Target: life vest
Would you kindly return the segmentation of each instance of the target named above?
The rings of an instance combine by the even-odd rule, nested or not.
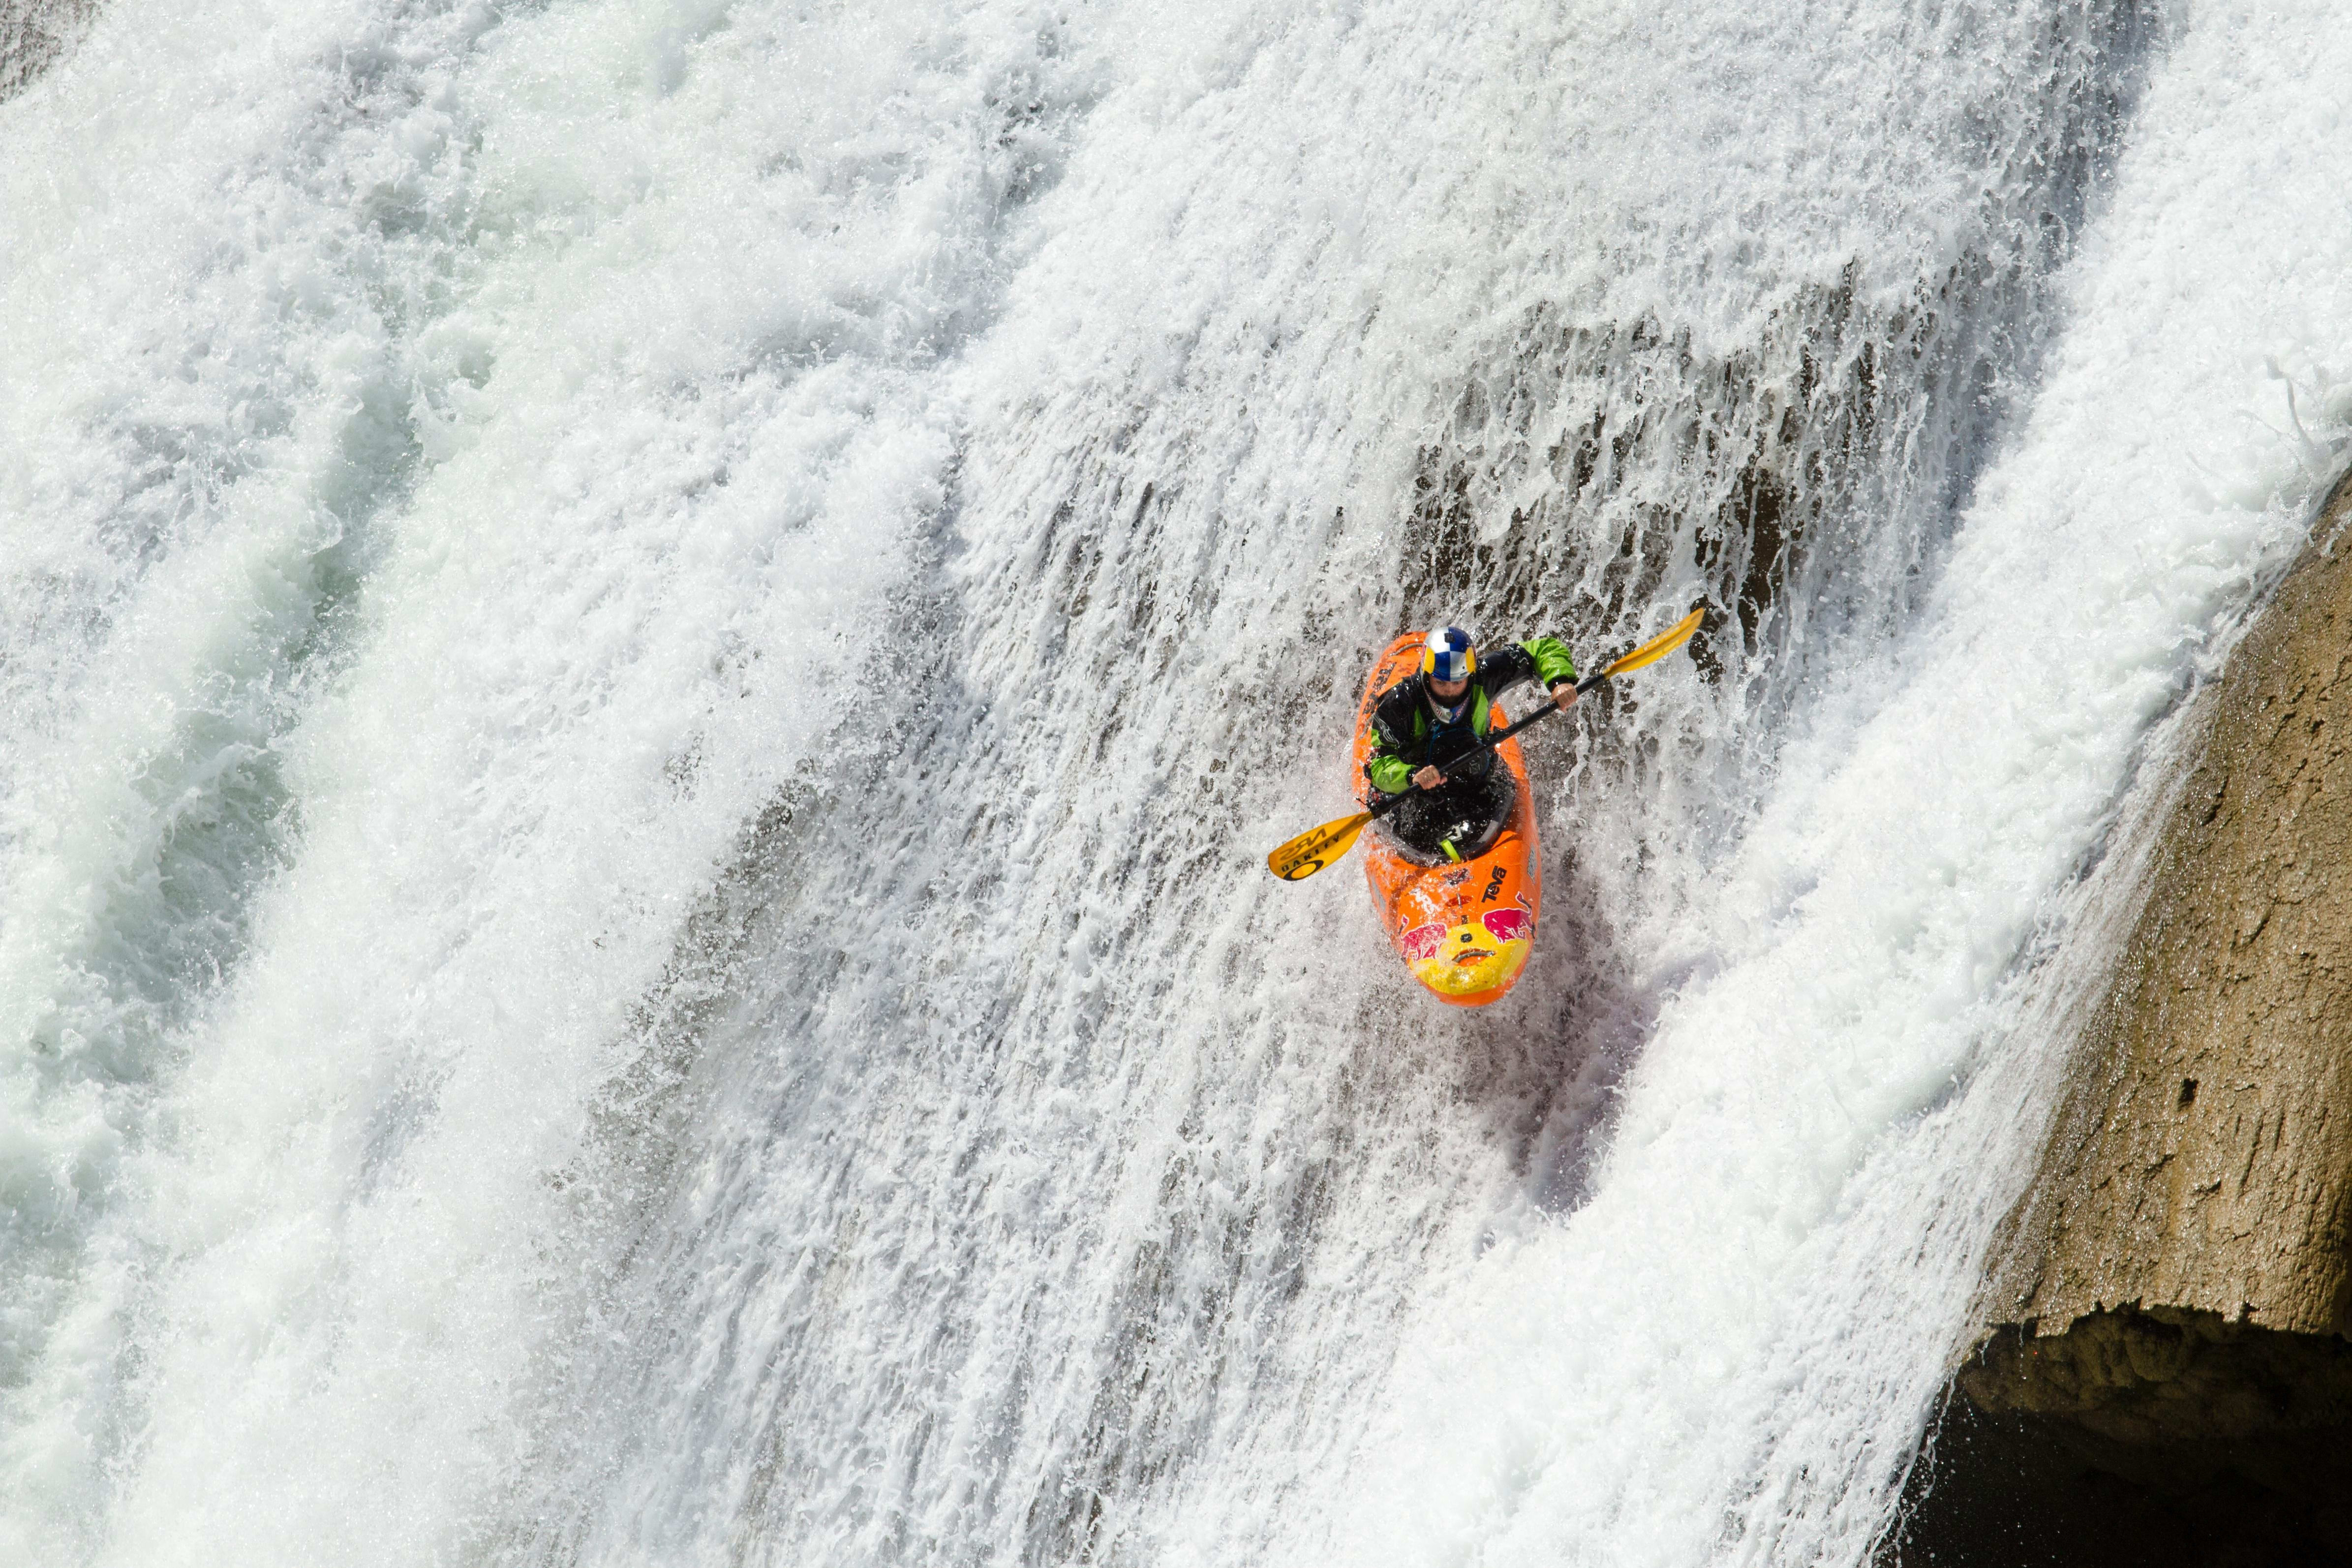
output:
[[[1468,717],[1450,721],[1436,719],[1425,686],[1414,707],[1414,740],[1417,754],[1429,763],[1442,766],[1460,756],[1489,733],[1489,696],[1483,683],[1473,679]],[[1476,759],[1457,771],[1474,778],[1484,776],[1491,755]]]

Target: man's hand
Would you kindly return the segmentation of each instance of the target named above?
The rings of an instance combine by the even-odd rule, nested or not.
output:
[[[1562,710],[1573,706],[1580,698],[1575,683],[1571,680],[1556,684],[1549,689],[1553,701]]]
[[[1425,765],[1415,772],[1412,776],[1412,782],[1417,786],[1425,790],[1437,787],[1443,780],[1443,775],[1437,768],[1432,765]]]

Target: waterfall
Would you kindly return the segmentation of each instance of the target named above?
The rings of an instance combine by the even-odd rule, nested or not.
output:
[[[1864,1563],[1889,1522],[1995,1224],[2065,1067],[2064,1005],[2095,976],[2098,897],[2184,695],[2214,665],[2352,426],[2338,137],[2352,48],[2324,5],[1864,0],[1844,6],[1529,5],[351,0],[302,8],[117,1],[0,112],[0,1559],[66,1563]],[[1530,736],[1549,898],[1530,972],[1496,1007],[1438,1009],[1388,952],[1354,868],[1278,884],[1264,851],[1349,804],[1346,729],[1371,655],[1412,625],[1562,636],[1589,667],[1706,605],[1695,645]]]

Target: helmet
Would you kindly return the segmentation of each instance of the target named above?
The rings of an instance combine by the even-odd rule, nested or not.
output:
[[[1426,676],[1440,681],[1451,681],[1467,679],[1476,668],[1476,657],[1469,633],[1457,626],[1448,626],[1430,633],[1423,651],[1420,669]]]

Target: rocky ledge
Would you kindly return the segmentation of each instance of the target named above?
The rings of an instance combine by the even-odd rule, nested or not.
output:
[[[1977,1343],[1955,1375],[1937,1450],[1893,1556],[1914,1563],[2352,1563],[2352,477],[2323,506],[2307,550],[2234,654],[2210,699],[2199,759],[2160,833],[2136,927],[2081,1044],[2071,1099],[1987,1280]]]

